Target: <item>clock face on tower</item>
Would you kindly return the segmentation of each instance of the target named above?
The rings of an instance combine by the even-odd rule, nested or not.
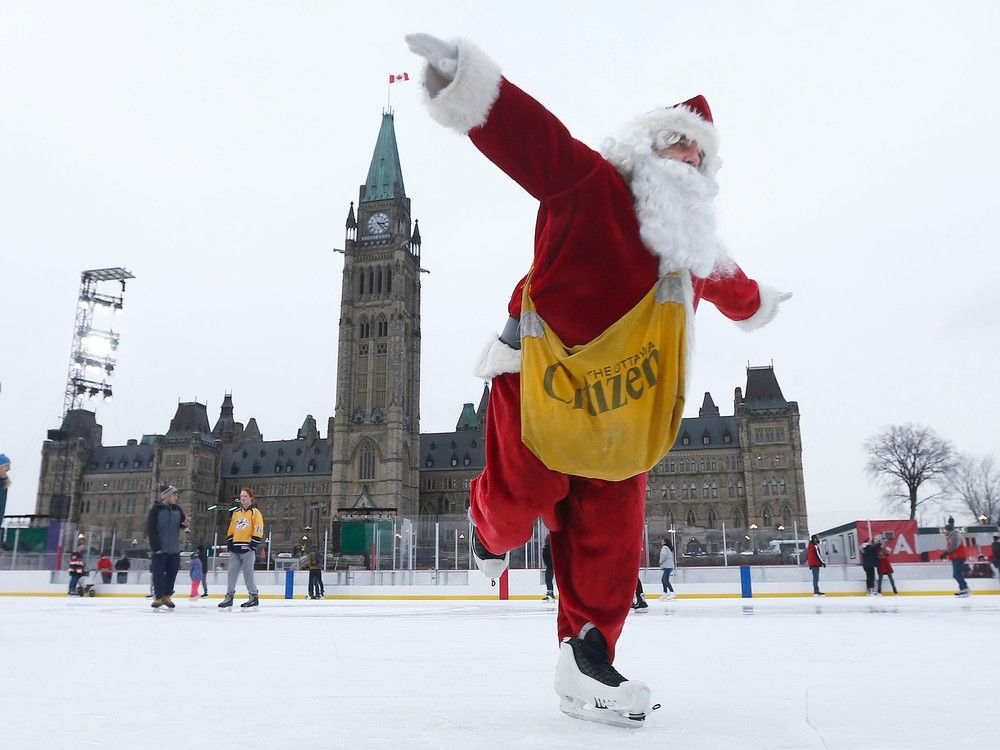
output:
[[[368,219],[366,226],[368,234],[373,235],[387,234],[389,231],[389,217],[387,213],[380,211],[371,215]]]

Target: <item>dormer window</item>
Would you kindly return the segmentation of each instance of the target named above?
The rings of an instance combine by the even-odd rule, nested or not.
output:
[[[707,445],[711,444],[711,439],[710,434],[706,431],[702,436],[702,444]]]
[[[732,441],[732,437],[728,430],[723,435],[723,442],[726,444],[730,444]]]
[[[690,445],[690,436],[686,433],[682,434],[681,443],[684,447]]]
[[[452,454],[451,459],[451,466],[454,467],[458,465],[458,457],[454,454]]]
[[[310,462],[307,468],[309,472],[314,472],[316,468],[316,463],[314,462]]]

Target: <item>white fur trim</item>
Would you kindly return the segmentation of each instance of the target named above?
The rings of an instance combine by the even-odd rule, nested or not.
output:
[[[491,379],[503,373],[518,373],[521,369],[521,350],[516,350],[499,340],[495,333],[490,339],[481,354],[474,368],[473,373],[476,377],[483,379]]]
[[[426,83],[427,69],[425,65],[423,92],[425,103],[432,118],[438,122],[463,134],[486,121],[488,114],[499,94],[501,72],[498,65],[476,46],[464,40],[455,40],[458,51],[458,65],[453,81],[436,95],[431,98]]]
[[[692,382],[692,364],[694,360],[695,334],[695,320],[693,284],[690,272],[682,272],[681,276],[686,317],[685,335],[686,333],[684,365],[685,369],[685,391],[683,395],[686,399],[686,391]]]
[[[756,313],[749,318],[741,321],[734,321],[744,332],[751,332],[765,326],[775,318],[778,312],[780,304],[779,298],[780,292],[772,287],[758,283],[760,301],[760,305]]]

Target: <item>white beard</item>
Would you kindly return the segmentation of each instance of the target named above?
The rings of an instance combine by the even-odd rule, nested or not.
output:
[[[695,276],[705,278],[711,275],[724,276],[732,273],[733,263],[717,238],[713,199],[717,192],[715,180],[685,163],[650,153],[632,155],[630,182],[642,238],[647,247],[658,256],[660,274],[686,270]]]

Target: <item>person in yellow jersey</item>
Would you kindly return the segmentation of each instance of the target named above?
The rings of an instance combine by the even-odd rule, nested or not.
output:
[[[245,487],[241,489],[239,501],[240,505],[232,514],[227,534],[227,547],[230,553],[230,562],[228,570],[228,586],[225,598],[218,606],[222,608],[232,607],[237,583],[241,572],[250,598],[241,604],[241,608],[249,608],[258,606],[258,591],[254,582],[253,567],[257,552],[263,538],[264,520],[259,508],[254,504],[255,492],[251,488]]]

